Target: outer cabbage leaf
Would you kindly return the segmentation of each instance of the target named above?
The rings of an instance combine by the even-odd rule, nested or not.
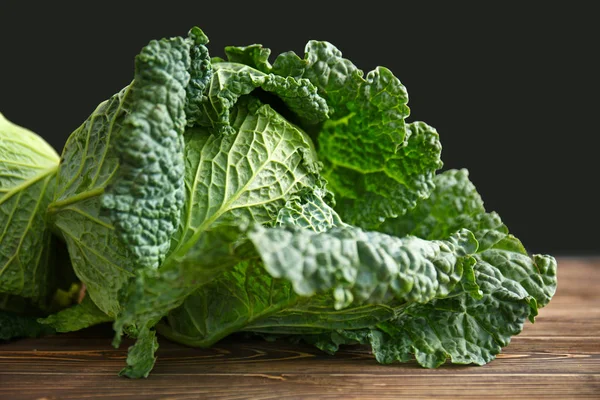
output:
[[[335,329],[356,329],[368,327],[396,316],[395,306],[410,301],[427,301],[434,297],[447,296],[459,281],[464,271],[469,272],[471,264],[468,254],[475,251],[476,243],[469,231],[461,231],[447,241],[429,242],[411,237],[400,239],[374,232],[366,232],[342,223],[337,215],[323,200],[324,191],[303,193],[289,200],[279,213],[276,228],[264,228],[257,224],[247,235],[260,257],[243,262],[224,272],[212,282],[201,287],[186,299],[182,306],[172,311],[165,322],[158,325],[159,332],[173,340],[193,346],[209,346],[230,333],[241,330],[282,334],[287,333],[312,333]],[[206,265],[205,252],[202,248],[189,258],[201,265]],[[354,299],[356,304],[341,310],[351,304]]]
[[[384,363],[409,360],[414,356],[420,365],[431,368],[439,366],[449,359],[454,363],[482,365],[492,360],[510,341],[511,336],[520,333],[527,318],[533,321],[539,309],[549,302],[556,289],[556,261],[551,256],[541,255],[529,256],[519,241],[511,235],[495,213],[485,213],[482,201],[468,177],[466,170],[451,170],[437,176],[435,180],[436,188],[429,199],[419,204],[412,212],[397,220],[389,220],[381,227],[397,234],[417,233],[421,236],[429,239],[446,237],[448,233],[461,227],[471,228],[481,245],[474,256],[476,263],[473,267],[476,282],[481,292],[480,297],[464,292],[445,299],[436,299],[426,304],[411,304],[401,310],[398,318],[378,324],[376,328],[357,332],[336,331],[305,338],[310,342],[330,352],[335,351],[340,344],[356,342],[357,337],[363,342],[369,342],[378,361]]]
[[[529,255],[519,240],[508,233],[508,229],[496,213],[486,213],[481,199],[474,186],[469,180],[467,170],[449,170],[435,177],[436,188],[429,199],[422,202],[410,214],[396,220],[391,220],[382,226],[383,230],[397,235],[414,234],[430,240],[446,238],[449,233],[461,228],[471,229],[480,244],[476,256],[477,262],[475,269],[484,264],[489,264],[498,269],[508,279],[514,280],[519,284],[534,298],[539,306],[545,306],[550,300],[556,289],[556,262],[553,257],[546,255]]]
[[[87,294],[102,311],[113,317],[118,313],[119,308],[117,292],[133,275],[135,266],[128,250],[115,233],[112,223],[102,210],[100,198],[119,165],[117,156],[110,150],[112,133],[121,127],[123,120],[128,113],[128,99],[129,87],[100,104],[94,112],[69,138],[63,150],[62,161],[58,172],[57,187],[54,201],[49,207],[48,212],[51,223],[67,244],[73,268],[78,278],[87,285]]]
[[[272,278],[265,270],[259,259],[238,263],[234,268],[226,271],[212,282],[202,287],[189,296],[181,306],[171,312],[165,320],[157,325],[158,332],[170,339],[193,347],[207,347],[233,332],[244,330],[256,332],[298,333],[303,332],[312,333],[341,326],[348,329],[368,327],[391,318],[395,315],[393,308],[384,304],[366,305],[337,310],[333,309],[333,296],[331,291],[309,298],[298,296],[288,281]]]
[[[118,291],[132,278],[139,267],[156,267],[169,249],[171,236],[179,226],[179,217],[184,196],[183,173],[184,164],[182,131],[186,122],[184,109],[189,110],[197,103],[204,75],[210,73],[207,63],[208,55],[203,45],[208,39],[196,28],[191,30],[188,39],[166,39],[151,42],[138,57],[135,81],[106,102],[101,103],[91,116],[70,136],[63,151],[55,198],[48,210],[52,223],[67,244],[75,273],[87,285],[87,293],[102,312],[114,318],[120,310]]]
[[[526,319],[536,315],[537,311],[537,301],[517,280],[508,278],[510,265],[505,264],[498,268],[488,263],[479,262],[475,267],[476,280],[484,296],[478,299],[465,294],[444,299],[435,300],[426,304],[411,304],[402,310],[398,318],[377,324],[377,327],[357,332],[339,330],[318,335],[305,336],[305,340],[330,353],[335,352],[340,344],[351,344],[357,342],[371,344],[373,353],[380,363],[402,362],[410,360],[414,357],[421,366],[435,369],[449,359],[453,363],[482,365],[494,359],[504,346],[508,345],[512,336],[521,332]],[[553,259],[543,256],[534,256],[540,277],[547,281],[555,281],[556,271],[556,264]]]
[[[183,132],[187,122],[185,113],[187,97],[186,89],[190,79],[190,39],[176,38],[150,42],[136,58],[135,79],[130,92],[129,114],[123,119],[121,127],[112,139],[112,148],[119,160],[119,166],[102,199],[102,206],[109,210],[111,220],[121,241],[127,246],[136,264],[141,267],[158,268],[170,247],[171,236],[177,229],[184,200],[184,149]]]
[[[355,300],[359,303],[385,303],[394,297],[406,301],[425,303],[434,298],[447,296],[461,279],[466,256],[476,251],[477,244],[471,232],[463,229],[444,241],[428,241],[414,237],[398,238],[376,232],[366,232],[354,227],[334,228],[326,232],[318,232],[290,227],[284,228],[265,228],[257,226],[248,235],[263,260],[265,268],[271,276],[288,280],[292,283],[295,292],[306,297],[328,290],[334,291],[336,309],[344,308]]]
[[[53,270],[49,260],[51,235],[45,224],[45,212],[54,192],[56,174],[59,158],[51,146],[33,132],[11,123],[0,113],[0,294],[4,293],[27,298],[43,307],[52,293],[54,283]]]

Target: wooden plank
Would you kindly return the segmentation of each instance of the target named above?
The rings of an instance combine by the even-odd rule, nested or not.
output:
[[[0,393],[3,399],[193,399],[201,398],[220,399],[340,399],[363,398],[392,399],[406,396],[412,399],[434,398],[457,399],[490,399],[512,398],[535,399],[565,399],[582,398],[597,399],[600,386],[600,374],[590,375],[555,374],[547,375],[539,374],[521,375],[500,374],[491,376],[467,375],[426,376],[421,374],[401,374],[373,376],[369,374],[353,375],[335,373],[326,375],[301,373],[270,376],[258,373],[217,375],[219,374],[165,376],[155,375],[141,384],[135,381],[111,380],[104,375],[70,375],[68,380],[56,378],[41,380],[33,375],[22,377],[11,376],[1,382],[4,388]]]
[[[564,399],[583,398],[600,399],[600,259],[559,259],[559,288],[555,298],[548,307],[542,310],[535,324],[528,324],[496,360],[485,366],[444,366],[435,370],[424,369],[413,363],[378,366],[365,346],[348,347],[335,356],[326,355],[308,346],[229,338],[210,349],[192,349],[162,340],[156,367],[148,380],[131,380],[116,376],[116,372],[124,365],[128,341],[118,350],[110,346],[112,331],[107,326],[76,333],[37,339],[22,340],[0,346],[0,399],[184,399],[207,398],[225,399],[366,398],[388,399],[404,397],[418,399],[432,398],[465,399],[491,398]]]

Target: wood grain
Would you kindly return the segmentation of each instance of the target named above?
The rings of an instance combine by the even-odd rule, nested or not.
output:
[[[559,287],[555,297],[548,307],[542,309],[536,323],[528,324],[496,360],[485,366],[444,366],[436,370],[423,369],[414,363],[379,366],[365,347],[349,347],[335,356],[328,356],[310,347],[235,338],[226,339],[211,349],[191,349],[162,340],[156,367],[148,379],[132,380],[116,376],[116,372],[123,366],[128,342],[117,350],[110,346],[112,332],[109,325],[76,333],[38,339],[21,340],[0,346],[0,399],[225,399],[395,399],[400,398],[485,399],[600,399],[600,258],[561,258],[559,262]]]

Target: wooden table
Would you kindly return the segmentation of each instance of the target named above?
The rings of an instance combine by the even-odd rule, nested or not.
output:
[[[301,347],[255,340],[242,342],[229,339],[208,350],[185,348],[162,339],[155,369],[147,380],[131,380],[119,377],[115,374],[124,364],[126,345],[117,350],[110,347],[111,333],[110,327],[95,328],[82,332],[38,339],[22,340],[0,346],[0,399],[182,399],[211,398],[226,399],[365,398],[380,399],[412,398],[485,399],[508,398],[531,399],[545,398],[562,399],[585,398],[600,399],[600,258],[560,258],[559,263],[559,290],[549,306],[543,309],[534,325],[528,324],[496,360],[483,367],[465,366],[445,366],[436,370],[423,369],[415,364],[378,365],[365,347],[349,348],[335,356],[325,355],[310,347]]]

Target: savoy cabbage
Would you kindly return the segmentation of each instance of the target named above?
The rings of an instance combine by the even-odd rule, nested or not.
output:
[[[156,333],[186,345],[205,347],[234,332],[243,331],[267,337],[308,342],[331,354],[344,344],[369,343],[379,363],[415,360],[424,367],[436,367],[445,362],[483,364],[493,359],[553,295],[556,288],[556,260],[548,255],[530,255],[494,212],[487,212],[466,170],[443,171],[438,131],[422,122],[405,122],[409,114],[407,90],[390,70],[380,66],[366,75],[329,42],[309,41],[304,58],[288,51],[269,61],[270,51],[259,45],[225,48],[226,59],[209,57],[207,36],[197,27],[186,36],[149,42],[136,58],[133,83],[102,103],[70,136],[60,157],[37,135],[0,118],[0,339],[74,331],[105,322],[113,322],[116,346],[124,333],[137,339],[122,375],[145,378],[153,368],[158,343]]]

